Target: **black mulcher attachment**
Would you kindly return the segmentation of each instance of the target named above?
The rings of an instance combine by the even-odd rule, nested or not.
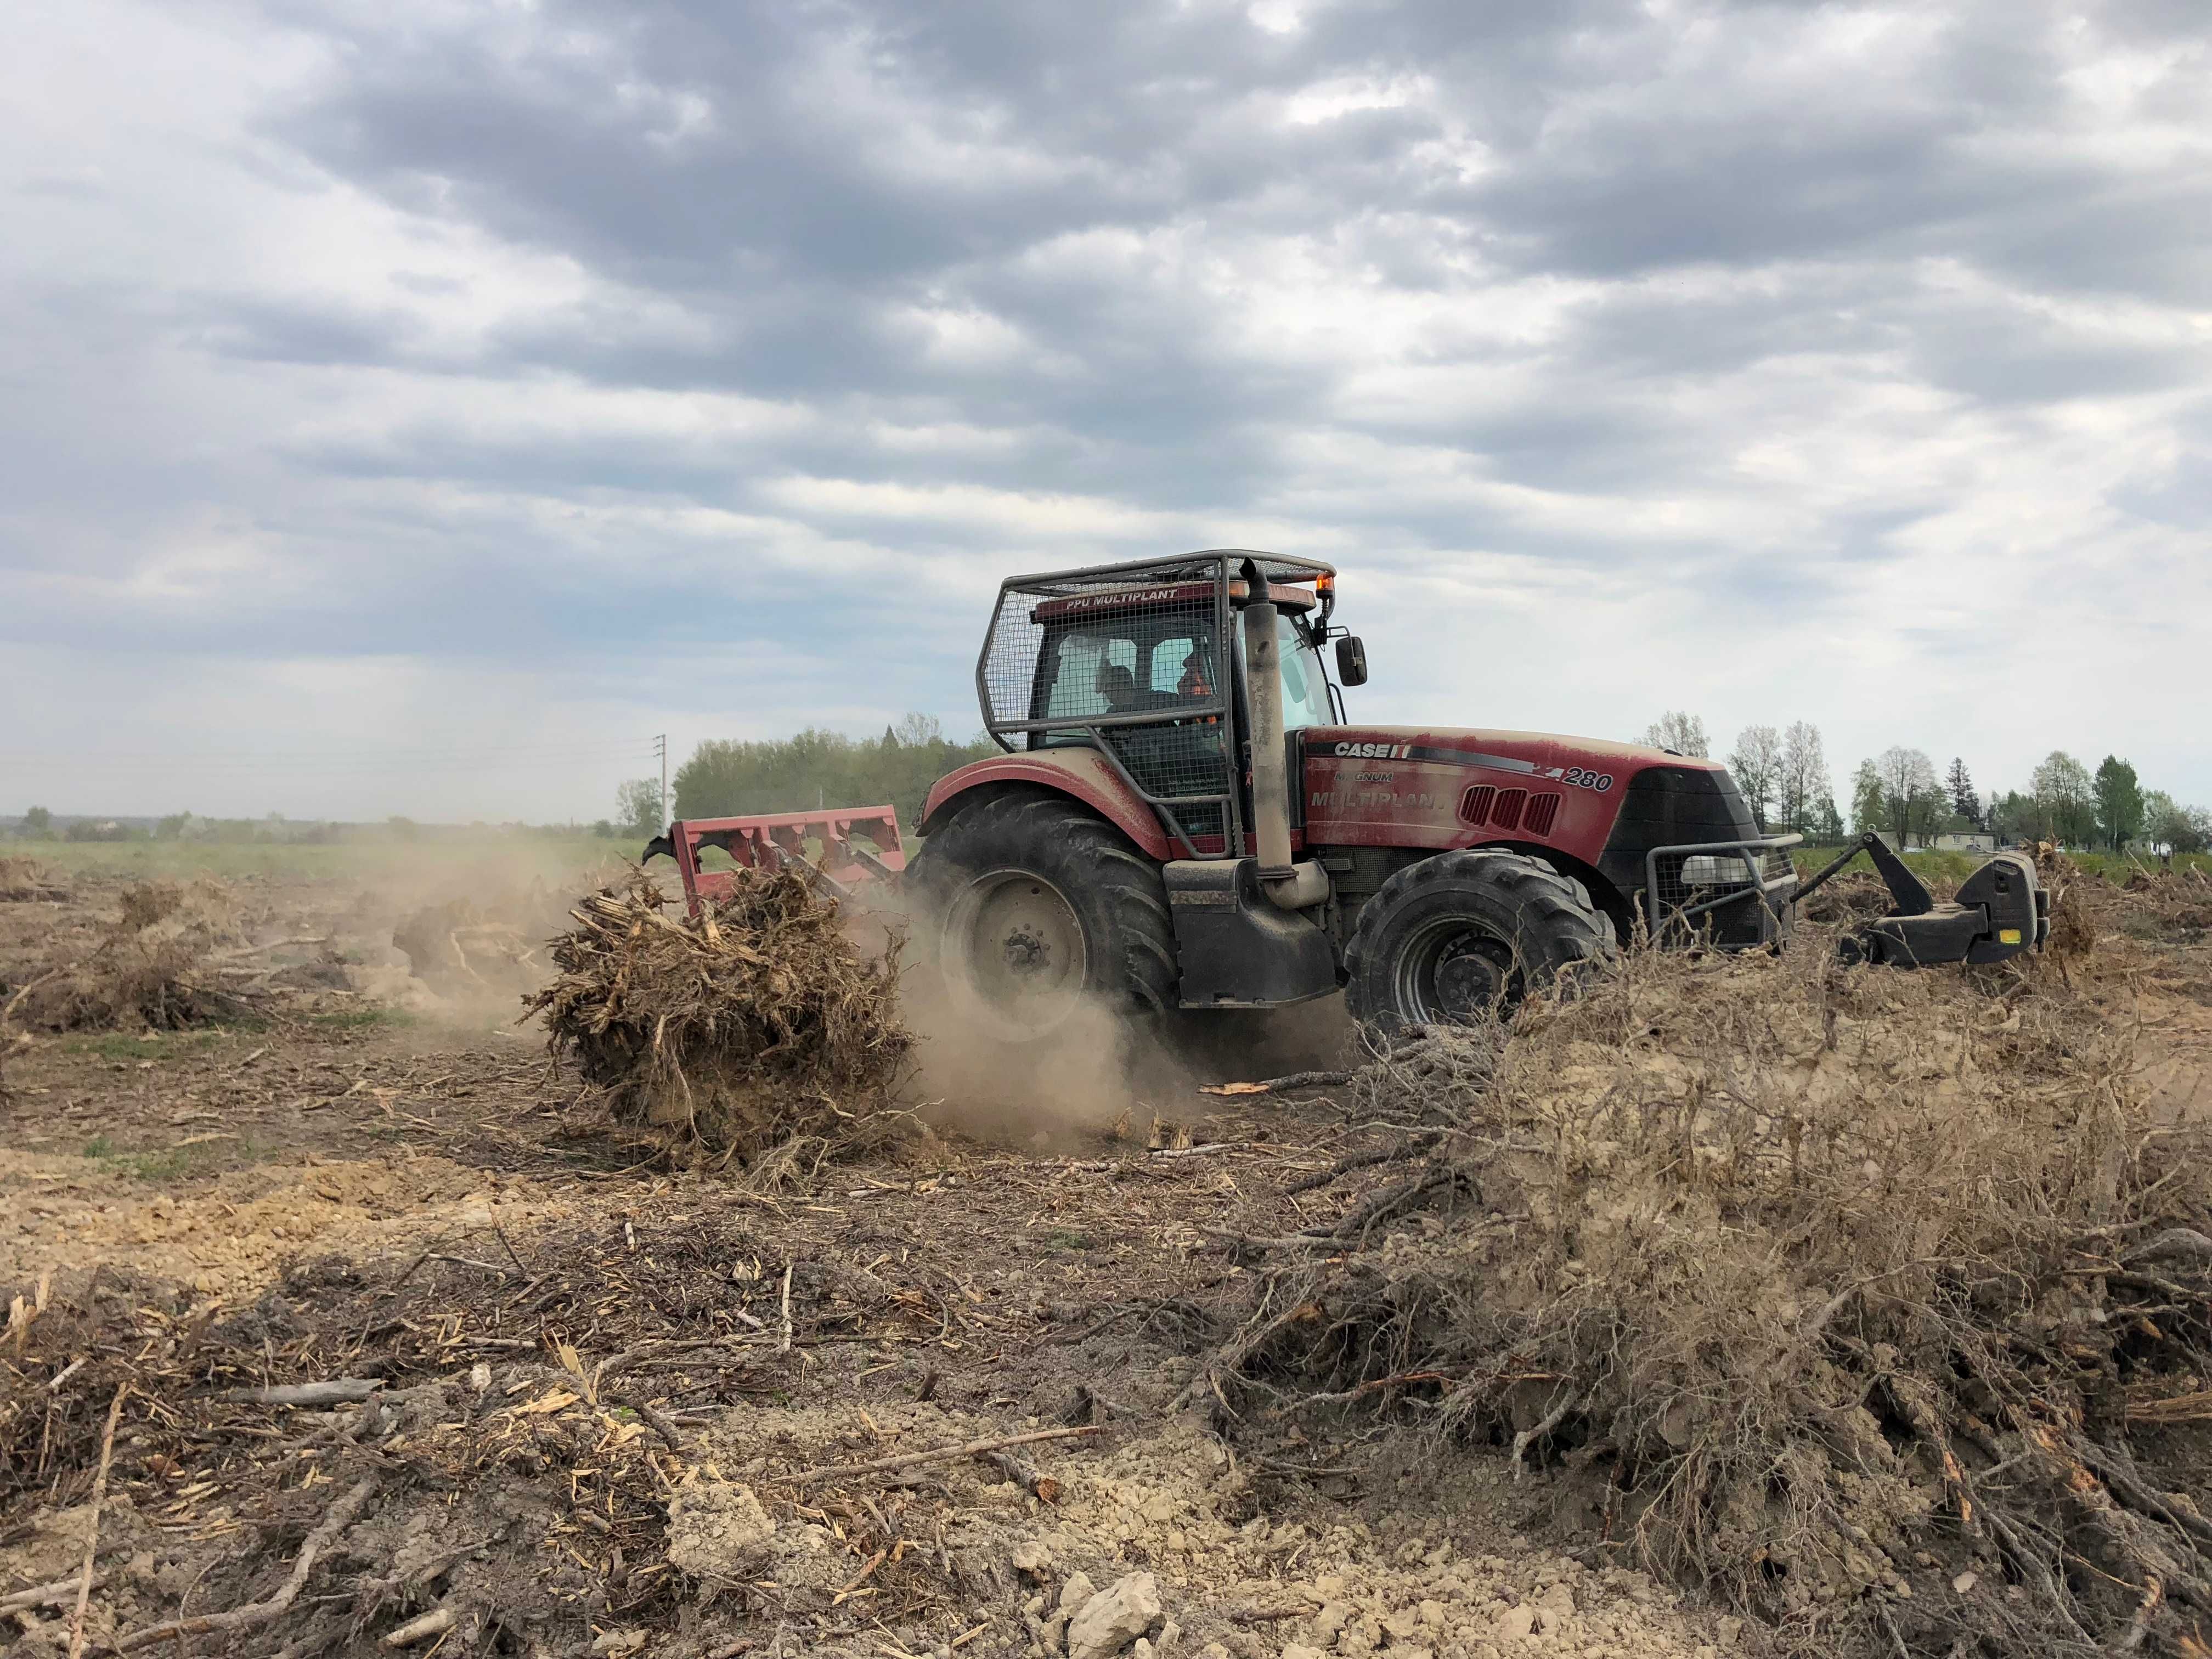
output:
[[[1905,967],[1965,962],[1976,964],[1996,963],[2044,945],[2050,929],[2050,893],[2039,884],[2033,860],[2017,851],[1996,854],[1962,883],[1952,902],[1936,905],[1925,886],[1879,836],[1869,832],[1800,886],[1794,896],[1798,905],[1864,851],[1887,885],[1895,907],[1889,915],[1863,926],[1840,943],[1844,959]]]

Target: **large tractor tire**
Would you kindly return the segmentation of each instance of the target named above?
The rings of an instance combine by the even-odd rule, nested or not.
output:
[[[1440,854],[1400,870],[1364,907],[1346,953],[1347,1006],[1354,1019],[1389,1036],[1413,1026],[1449,1024],[1511,1012],[1530,992],[1618,956],[1615,927],[1580,882],[1533,857],[1504,851],[1474,849]]]
[[[918,900],[916,963],[940,973],[945,994],[956,1009],[1001,1043],[1026,1044],[1048,1040],[1085,1005],[1139,1018],[1163,1016],[1177,1006],[1180,973],[1161,869],[1119,832],[1082,806],[1056,794],[1018,791],[975,803],[927,838],[908,874]]]

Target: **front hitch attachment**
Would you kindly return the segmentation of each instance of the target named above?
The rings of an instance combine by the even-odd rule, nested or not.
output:
[[[1800,886],[1793,897],[1798,905],[1864,851],[1881,876],[1893,901],[1891,914],[1862,927],[1838,942],[1844,960],[1905,967],[1959,963],[1982,964],[2000,962],[2045,944],[2050,930],[2050,893],[2040,885],[2033,860],[2019,852],[1997,853],[1962,882],[1953,901],[1937,905],[1923,883],[1880,836],[1869,831]]]

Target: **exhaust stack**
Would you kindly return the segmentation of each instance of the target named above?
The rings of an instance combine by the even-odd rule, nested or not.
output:
[[[1282,909],[1298,909],[1325,902],[1330,890],[1326,874],[1316,863],[1293,866],[1291,847],[1289,787],[1279,652],[1279,610],[1256,562],[1246,561],[1242,572],[1249,597],[1242,612],[1251,748],[1253,851],[1256,855],[1256,875],[1269,900]]]

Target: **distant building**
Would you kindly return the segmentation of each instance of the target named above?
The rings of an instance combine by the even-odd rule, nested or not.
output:
[[[1998,838],[1993,835],[1981,832],[1942,832],[1935,836],[1932,845],[1935,850],[1989,854],[1998,851]]]

